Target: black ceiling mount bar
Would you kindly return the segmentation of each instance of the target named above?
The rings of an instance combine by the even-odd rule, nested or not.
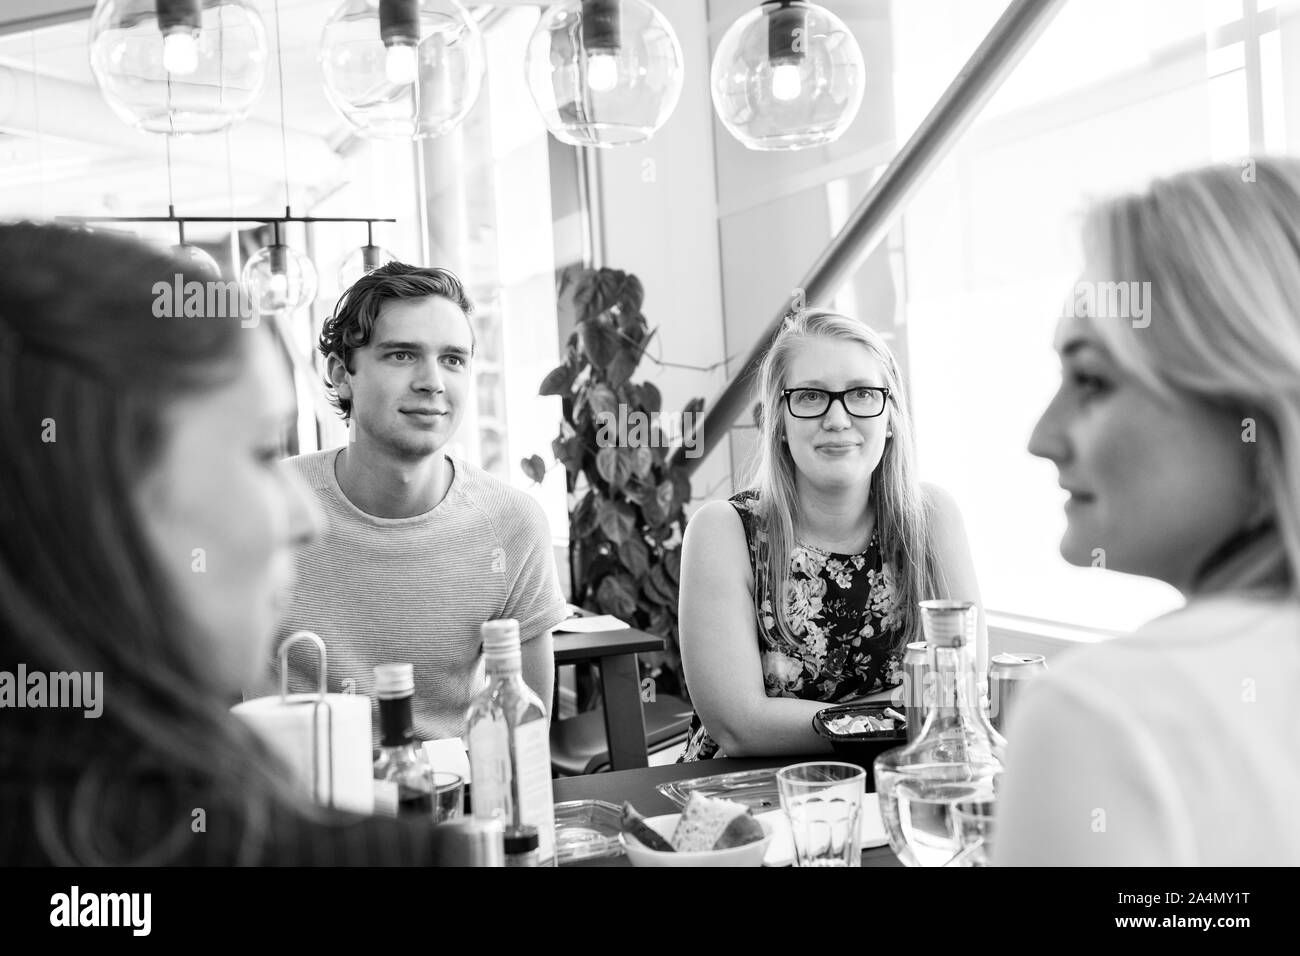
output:
[[[847,223],[797,286],[808,304],[824,302],[860,266],[889,231],[908,199],[940,162],[1063,5],[1066,0],[1013,0],[910,138],[868,192]],[[671,464],[692,473],[726,437],[734,421],[747,410],[755,375],[789,308],[783,307],[754,343],[738,373],[709,406],[705,416],[672,454]],[[698,445],[690,440],[698,435]]]
[[[363,223],[372,224],[377,222],[396,223],[398,219],[379,217],[325,217],[303,216],[185,216],[168,215],[164,216],[58,216],[55,221],[90,223],[128,222],[219,223]]]

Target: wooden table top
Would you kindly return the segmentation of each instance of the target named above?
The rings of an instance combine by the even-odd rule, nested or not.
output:
[[[617,630],[589,633],[571,633],[557,632],[553,634],[554,657],[557,665],[582,662],[606,657],[664,650],[665,644],[664,639],[633,628],[622,628]]]

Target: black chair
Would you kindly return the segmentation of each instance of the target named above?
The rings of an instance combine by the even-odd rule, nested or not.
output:
[[[599,707],[574,716],[553,721],[550,730],[550,746],[553,772],[557,776],[572,776],[607,771],[610,764],[603,708]],[[648,755],[684,742],[687,738],[693,710],[687,701],[671,695],[659,695],[655,700],[642,703],[646,729],[646,746]]]

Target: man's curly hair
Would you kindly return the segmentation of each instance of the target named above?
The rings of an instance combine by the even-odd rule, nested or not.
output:
[[[327,358],[336,354],[350,373],[354,371],[351,361],[352,353],[368,344],[383,303],[387,301],[441,296],[457,305],[469,319],[474,308],[459,278],[449,270],[436,267],[419,267],[397,262],[391,262],[363,276],[344,293],[331,316],[324,322],[318,344],[320,352]],[[339,397],[327,375],[325,382],[331,403],[337,407],[345,421],[350,419],[352,401]],[[471,322],[472,352],[476,345],[476,336]]]

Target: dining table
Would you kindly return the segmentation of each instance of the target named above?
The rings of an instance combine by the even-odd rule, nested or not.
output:
[[[663,638],[626,626],[614,629],[589,633],[568,633],[558,628],[553,637],[555,666],[594,662],[599,671],[610,765],[616,770],[646,767],[648,759],[640,673],[637,654],[664,650]]]
[[[601,800],[620,807],[628,801],[643,815],[647,817],[681,811],[680,807],[657,790],[658,784],[720,774],[782,767],[797,763],[833,759],[824,754],[816,755],[749,758],[722,758],[554,779],[553,784],[554,803],[584,800]],[[903,866],[888,845],[863,849],[861,860],[864,867]],[[631,866],[626,855],[567,862],[564,866]]]

